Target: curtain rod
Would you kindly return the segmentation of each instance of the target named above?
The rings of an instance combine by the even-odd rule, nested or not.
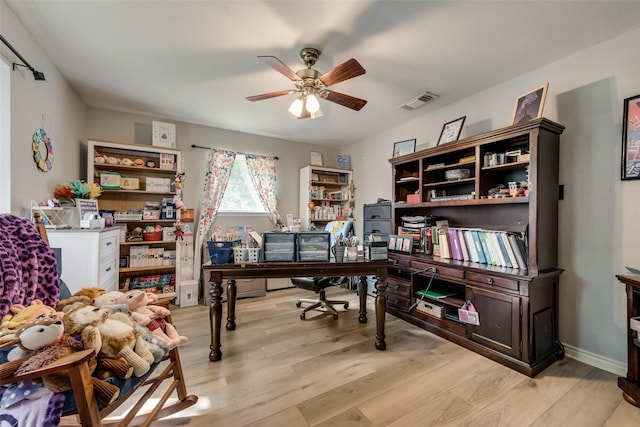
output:
[[[193,145],[192,143],[191,148],[198,148],[203,149],[210,150],[213,148],[201,146],[194,144]],[[247,155],[248,153],[239,152],[235,152],[236,154],[240,154]],[[275,156],[272,157],[276,160],[279,160],[279,157]]]

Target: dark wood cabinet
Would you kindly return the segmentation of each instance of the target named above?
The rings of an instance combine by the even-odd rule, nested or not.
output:
[[[557,267],[559,172],[559,137],[565,127],[546,119],[537,119],[396,158],[390,159],[393,176],[392,231],[397,229],[403,216],[431,216],[447,219],[451,227],[517,234],[526,243],[524,257],[526,265],[515,268],[417,253],[409,255],[391,252],[390,257],[397,262],[389,275],[388,296],[394,300],[387,305],[390,313],[530,376],[536,375],[563,355],[563,348],[558,339],[558,287],[562,270]],[[425,298],[419,291],[427,289],[441,295],[426,297],[443,308],[435,315],[414,309],[417,299]],[[478,311],[480,325],[473,325],[460,322],[457,311],[467,301],[471,301]],[[510,184],[523,189],[510,193],[499,190]]]
[[[640,321],[640,276],[622,275],[617,275],[618,280],[624,284],[626,288],[627,302],[627,334],[628,364],[628,368],[626,377],[618,377],[618,386],[623,392],[624,399],[635,406],[640,407],[640,332],[633,329],[630,325],[631,319],[634,318]]]
[[[469,286],[467,290],[467,300],[472,301],[478,312],[482,314],[479,325],[468,325],[470,339],[492,349],[519,359],[521,355],[520,322],[520,298],[508,294],[480,289]]]

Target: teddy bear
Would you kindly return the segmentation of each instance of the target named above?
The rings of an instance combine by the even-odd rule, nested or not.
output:
[[[94,348],[100,357],[115,359],[122,357],[132,366],[134,375],[140,377],[149,371],[150,365],[154,360],[153,356],[135,328],[131,319],[126,313],[110,313],[103,309],[90,305],[81,305],[77,304],[66,313],[63,319],[66,332],[71,335],[80,335],[85,348]]]
[[[55,316],[45,316],[26,324],[16,333],[17,347],[10,351],[8,357],[10,361],[0,366],[0,377],[6,378],[12,375],[22,375],[44,367],[66,356],[83,349],[82,344],[73,338],[64,334],[64,326],[62,321]],[[91,383],[99,403],[106,406],[118,398],[120,390],[116,386],[96,378],[91,377]],[[63,392],[72,388],[70,378],[67,371],[59,371],[42,377],[42,382],[46,388],[54,392]],[[96,361],[93,357],[89,362],[89,372],[93,372],[96,366]],[[20,383],[13,387],[23,390],[27,383]]]
[[[188,339],[186,336],[180,336],[173,325],[164,319],[170,315],[170,311],[164,307],[156,305],[148,305],[156,298],[155,294],[150,294],[141,290],[132,290],[125,293],[115,301],[120,304],[127,304],[129,308],[131,316],[140,325],[145,326],[155,334],[159,336],[172,348],[186,343]]]
[[[160,362],[168,353],[170,349],[168,344],[161,338],[152,332],[147,328],[140,325],[136,322],[131,322],[135,327],[153,356],[154,363]],[[99,296],[94,299],[94,305],[98,307],[102,308],[111,313],[118,312],[129,313],[129,308],[127,304],[118,304],[116,300],[124,294],[120,291],[110,291]],[[101,373],[101,377],[108,376],[109,372]]]

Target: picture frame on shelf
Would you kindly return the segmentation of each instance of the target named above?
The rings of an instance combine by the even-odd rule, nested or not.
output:
[[[625,99],[623,107],[622,156],[621,179],[626,180],[640,179],[640,95],[636,95]]]
[[[319,181],[319,175],[316,173],[312,173],[311,178],[311,180],[315,182],[318,181]]]
[[[310,151],[310,165],[315,166],[323,166],[323,162],[322,153],[320,152],[314,151]]]
[[[464,116],[457,119],[451,121],[444,124],[438,141],[437,146],[447,143],[455,141],[459,139],[466,116]]]
[[[175,124],[156,121],[152,121],[152,145],[155,146],[167,148],[176,148],[176,133]]]
[[[345,169],[350,169],[351,167],[350,160],[350,156],[348,155],[338,155],[337,159],[338,161],[338,168]]]
[[[408,154],[414,153],[416,145],[416,139],[410,139],[408,140],[402,141],[394,143],[393,158],[399,157]]]
[[[75,199],[76,206],[80,219],[84,218],[85,214],[95,214],[99,213],[98,207],[98,203],[97,199]]]
[[[515,103],[512,121],[512,125],[514,125],[526,122],[530,120],[541,118],[546,98],[549,83],[547,83],[522,95],[517,98]]]

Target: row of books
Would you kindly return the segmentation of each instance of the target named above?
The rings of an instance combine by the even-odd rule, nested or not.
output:
[[[440,245],[440,257],[510,268],[521,269],[527,269],[527,255],[526,246],[522,237],[514,233],[477,229],[455,228],[439,228],[436,234],[438,239],[432,243]]]

